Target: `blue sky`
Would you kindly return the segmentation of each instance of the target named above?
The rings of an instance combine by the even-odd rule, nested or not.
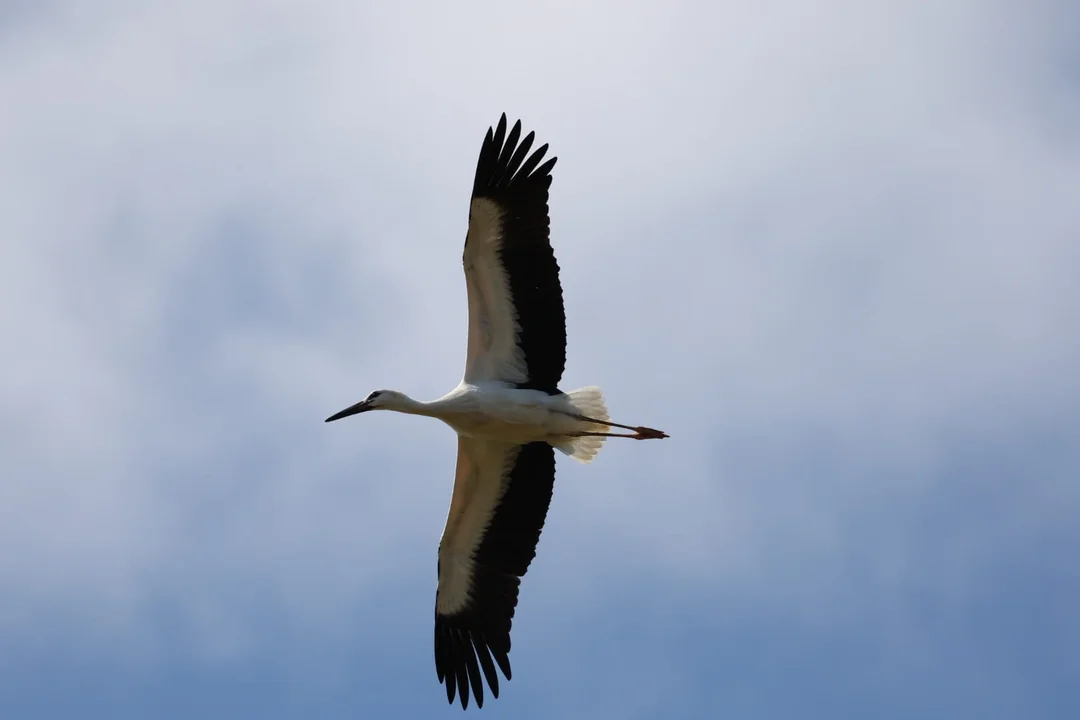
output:
[[[514,622],[513,679],[482,712],[493,717],[1075,717],[1080,711],[1079,449],[1080,153],[1076,12],[1063,3],[932,2],[551,3],[525,11],[511,4],[210,2],[142,3],[0,3],[0,338],[0,717],[439,717],[451,712],[433,669],[431,633],[436,547],[448,506],[456,441],[441,423],[383,415],[325,426],[322,418],[380,387],[434,399],[459,381],[467,321],[460,260],[472,174],[483,131],[507,111],[558,155],[550,206],[568,313],[568,387],[601,384],[615,419],[664,428],[669,442],[609,444],[590,467],[560,460],[553,507]]]

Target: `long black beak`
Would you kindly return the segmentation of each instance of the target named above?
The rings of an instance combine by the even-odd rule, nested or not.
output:
[[[327,418],[324,422],[330,422],[368,411],[372,409],[369,402],[365,400],[347,408]]]

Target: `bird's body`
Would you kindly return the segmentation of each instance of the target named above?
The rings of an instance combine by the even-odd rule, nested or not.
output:
[[[393,390],[376,390],[362,401],[328,418],[327,422],[371,410],[388,410],[437,418],[453,428],[459,439],[454,488],[439,551],[438,580],[435,607],[435,663],[439,681],[445,683],[450,703],[458,696],[464,709],[471,693],[482,707],[485,678],[495,698],[499,691],[496,664],[509,681],[510,632],[521,580],[533,558],[553,493],[555,449],[581,462],[591,462],[607,437],[629,437],[640,440],[666,438],[666,433],[646,427],[621,425],[610,420],[601,389],[592,386],[564,392],[558,388],[565,365],[565,318],[558,267],[548,237],[548,194],[554,157],[541,165],[546,144],[528,156],[534,133],[520,138],[520,121],[508,133],[504,114],[496,129],[489,128],[478,161],[463,259],[468,299],[469,327],[465,373],[459,385],[437,401],[421,402]],[[633,430],[633,434],[612,433],[615,427]]]
[[[535,441],[551,441],[577,429],[582,424],[565,414],[569,408],[563,396],[553,396],[541,391],[508,387],[500,383],[460,384],[435,404],[440,408],[437,416],[462,436],[495,439],[522,444]]]
[[[475,383],[463,382],[443,397],[431,402],[419,402],[395,392],[396,399],[384,401],[383,408],[410,414],[424,415],[441,420],[462,436],[499,440],[521,444],[538,441],[548,442],[554,445],[565,443],[571,433],[596,430],[595,423],[576,419],[574,415],[581,414],[583,409],[574,406],[570,394],[551,395],[542,391],[516,388],[505,383],[480,381]]]

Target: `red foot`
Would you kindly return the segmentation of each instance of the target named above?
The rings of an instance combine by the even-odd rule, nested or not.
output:
[[[632,437],[639,440],[652,439],[662,439],[670,437],[662,431],[641,426],[639,426],[634,428],[636,435]]]

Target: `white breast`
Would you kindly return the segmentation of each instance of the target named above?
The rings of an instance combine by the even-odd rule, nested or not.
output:
[[[552,411],[549,395],[540,391],[522,390],[502,386],[462,385],[447,397],[448,402],[440,417],[457,432],[471,437],[487,437],[511,442],[522,443],[545,439],[554,433],[559,433],[565,424],[565,416]]]

